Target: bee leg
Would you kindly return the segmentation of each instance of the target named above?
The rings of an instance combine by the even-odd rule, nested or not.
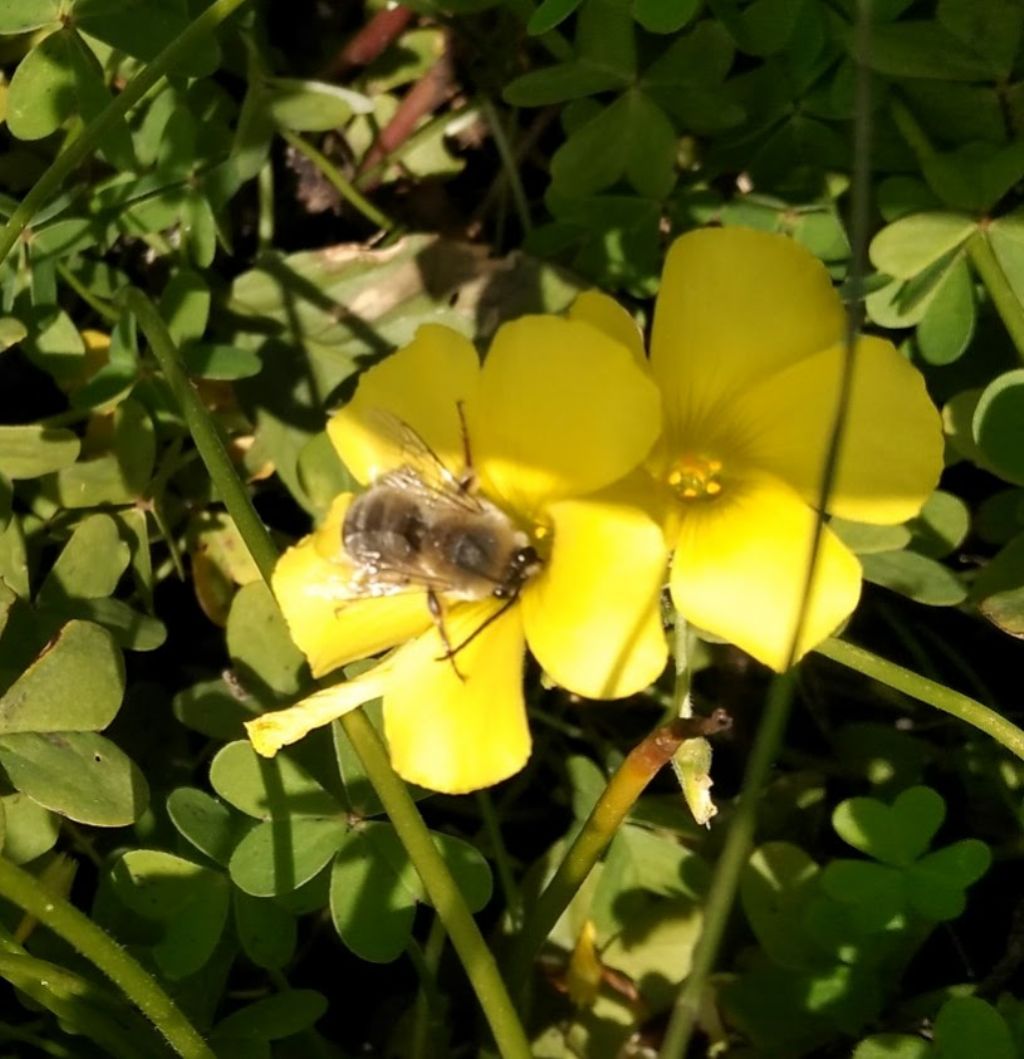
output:
[[[451,662],[452,667],[459,680],[464,682],[465,678],[457,666],[455,659],[455,653],[452,648],[444,623],[441,603],[433,588],[428,588],[427,593],[428,610],[438,630],[439,635],[445,650],[444,654],[438,660],[446,659]]]
[[[463,400],[455,401],[460,422],[464,462],[464,469],[458,480],[460,491],[467,493],[472,491],[476,483],[476,475],[474,470],[468,429]]]

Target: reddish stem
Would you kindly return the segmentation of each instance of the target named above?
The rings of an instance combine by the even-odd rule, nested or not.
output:
[[[364,172],[383,160],[409,138],[422,118],[433,113],[450,98],[454,88],[453,65],[448,47],[435,63],[412,87],[402,99],[393,117],[381,131],[360,165],[359,171]]]
[[[326,68],[324,76],[328,78],[336,78],[358,68],[368,65],[377,58],[400,37],[414,17],[414,12],[402,6],[395,6],[379,11],[351,38]]]

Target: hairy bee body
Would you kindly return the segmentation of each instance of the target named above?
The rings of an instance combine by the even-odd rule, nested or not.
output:
[[[341,529],[342,549],[354,568],[354,579],[336,598],[377,597],[421,589],[445,650],[441,658],[449,660],[458,679],[465,679],[456,662],[456,655],[514,604],[525,584],[541,568],[541,560],[528,538],[498,506],[476,493],[464,420],[464,472],[458,477],[446,467],[430,446],[406,423],[382,412],[372,418],[381,435],[395,441],[409,461],[379,477],[349,504]],[[452,645],[445,626],[445,602],[480,601],[490,598],[501,602],[467,637]]]
[[[368,594],[384,594],[419,585],[449,599],[470,600],[514,598],[539,565],[538,558],[528,539],[497,506],[452,482],[451,489],[439,489],[426,483],[412,468],[404,467],[383,476],[350,504],[342,529],[342,545],[368,587]]]

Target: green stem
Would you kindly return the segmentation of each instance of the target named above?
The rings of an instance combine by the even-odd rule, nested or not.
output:
[[[443,859],[424,824],[406,786],[391,768],[380,736],[362,711],[356,710],[341,718],[342,725],[373,783],[375,790],[413,863],[467,973],[490,1026],[500,1053],[506,1059],[529,1059],[532,1051],[495,961]]]
[[[167,327],[153,303],[139,290],[130,287],[119,295],[120,302],[135,316],[149,343],[150,347],[181,410],[197,448],[224,503],[247,545],[262,576],[269,583],[277,558],[277,551],[268,531],[256,513],[245,487],[238,477],[218,431],[185,372]]]
[[[841,373],[838,382],[838,401],[825,454],[813,536],[796,621],[783,674],[775,677],[770,689],[765,712],[751,754],[738,803],[711,881],[701,934],[693,953],[690,971],[677,997],[660,1054],[661,1059],[681,1059],[686,1053],[736,896],[740,877],[754,840],[758,805],[783,735],[791,707],[795,684],[793,667],[800,657],[800,644],[813,597],[815,572],[825,531],[824,517],[838,468],[840,449],[849,413],[858,334],[863,318],[863,278],[867,261],[871,144],[871,75],[865,63],[870,43],[870,0],[857,0],[854,55],[859,58],[855,88],[855,110],[850,212],[852,237],[849,281],[851,288]]]
[[[437,985],[437,972],[447,935],[440,917],[435,915],[433,919],[425,946],[421,952],[415,941],[411,942],[409,953],[417,971],[421,984],[415,1003],[409,1047],[409,1059],[429,1059],[434,1054],[444,1017],[444,1002]]]
[[[694,646],[694,638],[691,627],[677,610],[673,634],[673,657],[675,677],[671,707],[673,717],[690,717],[693,713],[690,696],[692,681],[692,673],[691,658]]]
[[[35,1049],[37,1053],[51,1056],[55,1059],[76,1059],[75,1053],[61,1044],[51,1040],[46,1040],[22,1028],[5,1024],[0,1026],[0,1041],[24,1043]]]
[[[279,128],[279,133],[290,145],[308,158],[321,174],[338,192],[343,198],[375,226],[389,232],[396,228],[396,222],[376,207],[364,196],[360,193],[352,183],[345,179],[335,165],[313,145],[289,129]]]
[[[84,285],[64,263],[58,262],[56,267],[58,273],[65,283],[104,320],[111,325],[117,322],[120,315],[110,302],[97,296]]]
[[[36,878],[0,856],[0,895],[26,912],[77,950],[113,981],[136,1006],[148,1017],[178,1055],[186,1059],[215,1059],[214,1053],[172,1000],[140,964],[85,915],[64,899],[41,888]]]
[[[894,123],[902,136],[917,158],[918,163],[922,165],[934,157],[935,151],[927,135],[907,105],[895,92],[890,95],[889,113]]]
[[[514,931],[520,927],[522,918],[522,905],[521,898],[501,832],[500,825],[491,794],[487,791],[479,791],[477,795],[477,801],[492,857],[496,867],[510,922]]]
[[[734,901],[742,869],[748,858],[754,835],[758,808],[764,785],[773,764],[788,718],[794,687],[794,670],[775,677],[769,693],[765,711],[751,753],[738,803],[710,884],[701,935],[694,949],[689,974],[676,1000],[660,1054],[661,1059],[681,1059],[685,1054]]]
[[[523,233],[528,233],[533,229],[528,203],[515,156],[500,117],[492,102],[484,96],[481,101],[481,110],[494,140],[513,199]]]
[[[86,125],[79,136],[63,150],[39,179],[14,211],[0,234],[0,263],[5,259],[23,231],[71,173],[94,153],[105,134],[139,102],[167,73],[178,60],[193,50],[200,39],[213,31],[247,0],[215,0],[186,29],[139,72],[136,76],[95,118]]]
[[[974,699],[885,659],[865,649],[837,639],[829,639],[816,649],[819,654],[951,715],[989,735],[1017,757],[1024,760],[1024,732],[998,713]]]
[[[720,714],[709,718],[678,718],[651,733],[629,753],[602,793],[549,883],[529,910],[521,931],[515,941],[510,959],[509,982],[515,996],[521,996],[526,988],[532,961],[560,917],[582,885],[648,784],[686,740],[721,730],[727,723]]]
[[[986,232],[980,227],[967,242],[967,254],[977,273],[980,277],[1007,330],[1020,358],[1024,361],[1024,309],[1008,280],[1005,271],[993,251]]]
[[[405,785],[393,771],[381,739],[362,711],[353,711],[340,721],[452,940],[492,1030],[499,1050],[505,1059],[529,1059],[530,1047],[493,957]],[[125,306],[134,313],[183,412],[197,448],[218,491],[268,587],[277,558],[277,549],[253,506],[247,490],[238,477],[214,425],[187,378],[168,330],[150,300],[138,290],[128,289],[122,296]]]
[[[274,212],[274,176],[272,164],[268,161],[261,168],[257,176],[258,199],[258,222],[257,227],[258,247],[261,252],[269,251],[273,244],[275,219]]]

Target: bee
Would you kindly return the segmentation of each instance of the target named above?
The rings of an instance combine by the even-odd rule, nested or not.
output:
[[[462,421],[465,469],[460,477],[447,468],[431,447],[407,424],[388,415],[376,416],[381,428],[395,436],[407,461],[380,476],[350,504],[342,525],[342,546],[356,570],[355,596],[378,596],[419,589],[425,590],[427,608],[438,629],[445,652],[459,678],[464,679],[455,661],[456,655],[514,603],[526,582],[540,570],[541,560],[526,534],[497,506],[477,492],[461,403],[458,410]],[[492,598],[503,603],[457,646],[450,643],[444,624],[442,599],[449,601],[476,601]]]

